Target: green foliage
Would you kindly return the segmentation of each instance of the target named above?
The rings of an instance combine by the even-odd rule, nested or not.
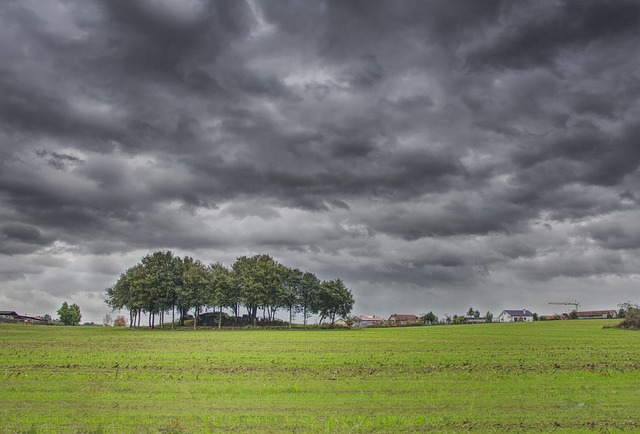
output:
[[[474,308],[472,307],[470,307],[466,315],[469,317],[473,317],[478,318],[480,317],[480,313],[479,310],[474,310]]]
[[[57,312],[59,320],[62,324],[67,325],[76,325],[80,323],[82,317],[80,307],[74,303],[70,307],[66,301],[62,305]]]
[[[209,306],[218,309],[219,328],[222,322],[222,308],[232,308],[237,321],[240,304],[245,306],[251,322],[256,324],[259,309],[266,313],[266,322],[273,322],[277,311],[284,308],[289,312],[289,325],[295,313],[302,313],[305,325],[310,315],[324,310],[324,318],[330,318],[332,323],[338,318],[348,315],[353,305],[353,297],[340,280],[327,282],[324,287],[314,274],[286,267],[268,255],[240,256],[229,269],[219,262],[206,267],[199,261],[190,257],[180,258],[173,256],[171,251],[153,253],[142,258],[141,262],[122,273],[116,283],[106,290],[107,294],[105,301],[113,310],[127,309],[130,313],[130,323],[133,328],[143,312],[149,314],[149,327],[154,328],[155,316],[159,315],[162,326],[165,312],[178,310],[180,317],[179,325],[184,326],[189,311],[193,309],[196,319],[193,323],[195,328],[201,308]]]
[[[340,279],[323,281],[320,286],[319,303],[318,308],[321,318],[321,323],[325,318],[329,319],[330,325],[334,325],[336,318],[346,318],[353,308],[354,300],[351,292]]]
[[[487,323],[492,323],[494,315],[490,311],[486,311],[488,312],[485,315],[485,319]]]
[[[429,313],[425,314],[422,318],[422,322],[427,325],[435,324],[438,322],[438,318],[431,310]]]
[[[452,324],[457,325],[464,324],[465,322],[465,317],[461,315],[454,315],[453,317]]]

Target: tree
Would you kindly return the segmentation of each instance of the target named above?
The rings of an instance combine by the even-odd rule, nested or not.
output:
[[[194,308],[194,329],[196,326],[197,320],[202,306],[206,305],[209,298],[208,293],[211,286],[211,275],[203,264],[198,260],[194,260],[188,256],[183,259],[184,269],[183,288],[185,300],[188,306]]]
[[[300,311],[303,315],[303,324],[306,328],[308,318],[313,314],[318,313],[320,302],[319,293],[320,295],[321,282],[313,273],[305,272],[302,277],[302,279],[298,288],[297,301]]]
[[[118,315],[120,316],[117,316],[113,323],[114,326],[123,327],[121,326],[126,326],[127,322],[126,318],[122,315]]]
[[[343,280],[337,279],[322,282],[320,286],[319,303],[319,312],[321,316],[321,323],[325,318],[329,319],[332,328],[337,318],[346,318],[353,308],[354,300],[351,291],[344,285]]]
[[[277,308],[281,307],[279,298],[284,278],[281,266],[268,255],[256,255],[251,257],[242,256],[238,258],[232,267],[232,275],[235,283],[238,287],[240,291],[240,297],[247,310],[250,319],[255,325],[256,321],[258,308],[269,309],[269,317],[272,319]]]
[[[43,317],[43,321],[47,322],[48,323],[52,321],[52,319],[51,315],[47,314],[46,313]]]
[[[538,321],[539,319],[539,315],[536,313],[534,313],[533,316],[533,321]]]
[[[149,326],[154,329],[155,323],[155,315],[160,315],[160,325],[163,326],[164,320],[164,313],[175,305],[176,301],[176,292],[183,282],[183,270],[179,258],[174,257],[171,251],[164,252],[155,252],[142,258],[141,264],[142,268],[141,282],[142,298],[143,305],[145,309],[149,314]]]
[[[129,310],[130,318],[130,327],[134,327],[137,319],[139,324],[143,303],[143,275],[144,271],[142,265],[139,264],[128,269],[121,274],[117,282],[111,287],[107,289],[107,297],[105,301],[114,311],[125,308]]]
[[[466,316],[471,317],[475,316],[475,309],[474,311],[473,307],[470,307],[468,311],[467,312]]]
[[[80,323],[82,315],[81,314],[80,307],[74,303],[70,307],[66,301],[65,301],[57,312],[60,322],[66,325],[76,325]]]
[[[221,263],[216,263],[209,266],[208,271],[210,274],[211,288],[207,295],[207,301],[208,305],[219,308],[218,317],[218,327],[220,330],[222,323],[222,311],[223,307],[236,307],[236,300],[234,292],[235,287],[229,270]]]
[[[434,324],[438,322],[438,318],[434,313],[430,311],[430,312],[424,315],[422,319],[424,323],[424,324],[429,325]]]
[[[487,323],[491,323],[493,320],[493,315],[490,311],[487,311],[486,315],[485,313],[485,319]]]
[[[112,325],[113,321],[113,320],[110,314],[107,313],[103,318],[103,324],[104,326],[108,326]]]
[[[293,314],[300,311],[299,299],[299,295],[301,291],[301,287],[303,284],[303,272],[297,269],[293,269],[286,267],[283,271],[285,273],[285,277],[283,281],[283,289],[281,295],[281,304],[289,310],[289,328],[291,328],[293,319]]]

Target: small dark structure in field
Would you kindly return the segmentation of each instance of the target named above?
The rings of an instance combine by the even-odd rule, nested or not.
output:
[[[254,325],[253,321],[247,314],[240,317],[230,316],[223,312],[221,326],[229,327],[230,326],[241,326]],[[216,327],[219,325],[220,312],[207,312],[199,315],[197,319],[197,326]],[[283,326],[288,324],[284,321],[277,318],[271,319],[263,317],[257,317],[255,324],[261,326]]]

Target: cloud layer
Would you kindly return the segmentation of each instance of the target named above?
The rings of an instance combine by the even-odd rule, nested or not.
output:
[[[79,303],[96,322],[106,310],[101,301],[104,288],[145,253],[161,248],[227,264],[243,253],[269,253],[285,263],[316,272],[322,278],[342,277],[355,292],[357,313],[382,315],[399,311],[464,312],[470,304],[485,311],[523,306],[546,313],[548,301],[578,298],[585,308],[609,308],[637,296],[640,237],[640,142],[640,58],[635,55],[640,26],[640,5],[637,1],[487,2],[409,1],[258,1],[142,0],[137,2],[8,0],[0,5],[0,256],[0,302],[6,309],[52,314],[64,299]]]

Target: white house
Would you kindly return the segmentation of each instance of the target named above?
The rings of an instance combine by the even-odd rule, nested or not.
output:
[[[519,310],[503,310],[497,318],[495,322],[529,322],[533,321],[533,313],[526,309]]]

